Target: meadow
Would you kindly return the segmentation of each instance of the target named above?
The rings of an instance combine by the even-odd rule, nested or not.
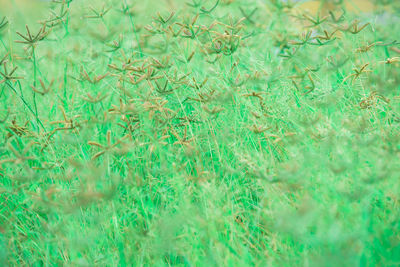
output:
[[[100,0],[0,1],[0,266],[400,266],[400,2],[395,0],[354,1],[348,0],[297,1],[281,0]]]

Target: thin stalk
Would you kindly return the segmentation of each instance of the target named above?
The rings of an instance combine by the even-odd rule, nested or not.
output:
[[[7,49],[7,48],[2,38],[0,36],[0,40],[2,44],[5,49],[6,51]]]
[[[63,85],[64,89],[63,87],[63,92],[64,98],[63,96],[64,108],[67,112],[68,111],[67,94],[67,81],[68,83],[67,75],[68,67],[68,63],[66,60],[64,70],[64,74],[63,81],[64,79]]]
[[[69,24],[69,13],[67,13],[66,21],[64,25],[65,30],[65,34],[63,38],[67,37],[69,34],[68,26]],[[67,7],[69,10],[70,6],[70,2],[67,3]]]
[[[46,129],[41,121],[37,115],[23,97],[17,93],[16,89],[14,88],[10,82],[11,81],[6,81],[6,85],[18,96],[24,104],[36,119],[37,121],[41,126],[46,133]]]
[[[33,63],[34,71],[34,77],[33,86],[36,87],[37,75],[37,65],[35,52],[35,48],[33,45],[32,48]],[[36,98],[36,93],[33,89],[32,91],[33,93],[33,100],[35,111],[35,116],[37,120],[38,118],[38,114]]]
[[[140,57],[144,56],[143,55],[139,40],[139,38],[137,32],[135,31],[135,27],[133,19],[131,14],[129,14],[129,16],[132,27],[133,32],[135,36],[136,41],[138,45],[139,53]],[[124,0],[124,3],[126,7],[127,5],[126,0]]]

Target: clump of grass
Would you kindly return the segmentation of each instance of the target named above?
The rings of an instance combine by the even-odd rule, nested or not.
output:
[[[321,8],[315,13],[303,9],[303,1],[195,0],[158,2],[54,0],[46,4],[48,15],[37,23],[26,18],[25,24],[0,16],[0,130],[0,265],[68,265],[77,266],[184,265],[246,266],[259,265],[319,265],[396,265],[400,262],[398,157],[400,152],[399,33],[397,4],[392,1],[376,1],[377,9],[369,14],[355,14],[345,8],[347,1],[320,1]],[[383,14],[388,18],[380,22],[374,18]]]

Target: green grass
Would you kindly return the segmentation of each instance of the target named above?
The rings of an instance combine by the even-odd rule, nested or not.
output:
[[[0,40],[1,79],[0,90],[0,265],[19,266],[331,266],[400,266],[400,159],[400,82],[399,43],[400,37],[398,1],[376,1],[379,5],[373,14],[353,14],[346,12],[339,22],[341,5],[337,4],[332,16],[322,9],[319,18],[314,14],[304,16],[299,6],[287,7],[284,1],[273,0],[167,1],[94,1],[73,0],[44,4],[49,16],[42,19],[42,25],[26,17],[11,16],[1,9]]]

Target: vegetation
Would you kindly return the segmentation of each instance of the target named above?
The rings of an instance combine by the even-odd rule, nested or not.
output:
[[[0,11],[0,225],[0,265],[19,266],[282,266],[398,266],[400,262],[400,104],[400,46],[399,1],[375,0],[373,13],[356,13],[348,9],[349,1],[321,1],[317,12],[308,12],[299,1],[265,0],[198,0],[108,1],[55,0],[44,3],[47,16],[37,22]]]

